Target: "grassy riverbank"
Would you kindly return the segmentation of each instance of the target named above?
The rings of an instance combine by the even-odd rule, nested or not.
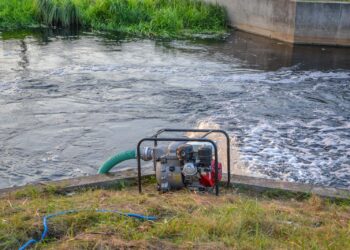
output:
[[[116,31],[139,36],[162,37],[190,37],[199,34],[203,34],[217,36],[223,35],[226,30],[226,21],[227,19],[225,10],[217,5],[208,4],[195,0],[5,0],[0,0],[0,30],[9,30],[38,27],[65,28],[77,28],[112,31]]]
[[[99,214],[91,211],[57,217],[49,221],[49,238],[43,243],[38,244],[36,249],[92,249],[139,248],[156,247],[164,249],[213,249],[335,249],[350,249],[350,206],[331,203],[320,199],[316,197],[306,198],[300,201],[284,197],[275,199],[238,194],[233,190],[223,190],[223,194],[219,197],[191,193],[184,190],[175,193],[159,194],[154,190],[154,183],[146,188],[143,195],[138,194],[136,187],[129,187],[119,191],[111,190],[89,190],[68,194],[58,194],[54,188],[49,189],[43,192],[30,188],[12,194],[5,198],[0,199],[0,249],[16,249],[22,243],[34,236],[39,237],[42,227],[41,216],[63,210],[72,209],[117,209],[122,211],[155,215],[160,218],[155,222],[144,222],[111,214]]]

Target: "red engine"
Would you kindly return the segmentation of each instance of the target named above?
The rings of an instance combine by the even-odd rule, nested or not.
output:
[[[200,184],[206,187],[213,187],[215,184],[215,162],[216,161],[212,160],[211,165],[211,172],[202,173],[201,176],[201,178],[199,180]],[[218,181],[221,181],[222,177],[222,164],[220,163],[218,163]]]

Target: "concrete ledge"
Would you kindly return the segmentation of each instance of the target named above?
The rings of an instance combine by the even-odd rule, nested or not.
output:
[[[289,182],[278,181],[269,179],[259,178],[246,176],[232,175],[231,178],[232,182],[230,183],[235,187],[243,187],[246,189],[257,192],[264,192],[270,190],[278,190],[290,192],[295,193],[314,194],[324,198],[339,199],[350,199],[350,190],[344,189],[339,189],[331,187],[325,187],[306,184]]]
[[[68,192],[73,191],[79,189],[96,187],[97,188],[105,188],[117,186],[120,184],[137,184],[137,173],[136,169],[128,169],[126,170],[118,171],[110,174],[102,175],[97,175],[78,177],[74,178],[55,181],[39,182],[35,182],[24,186],[12,187],[8,188],[0,189],[0,198],[9,195],[9,194],[17,191],[22,190],[28,187],[35,187],[39,189],[44,189],[51,186],[56,187],[63,192]],[[142,174],[143,177],[151,176],[154,175],[154,171],[149,168],[144,168]]]
[[[276,191],[281,191],[294,193],[315,194],[321,197],[335,199],[341,199],[350,200],[350,190],[342,189],[338,189],[330,187],[324,187],[305,184],[286,182],[246,176],[235,175],[231,175],[231,183],[233,187],[238,189],[243,188],[250,191],[257,192],[264,192],[273,190]],[[79,189],[96,187],[97,188],[103,188],[114,187],[123,184],[137,184],[137,173],[136,169],[128,169],[130,170],[125,170],[106,175],[97,175],[85,177],[81,177],[64,180],[38,183],[34,183],[26,186],[0,189],[0,197],[5,197],[12,193],[30,186],[44,189],[46,187],[53,186],[58,187],[59,190],[63,192],[67,192]],[[154,172],[152,168],[144,168],[142,175],[144,177],[148,177],[154,175]],[[223,174],[223,185],[227,177],[227,175]]]

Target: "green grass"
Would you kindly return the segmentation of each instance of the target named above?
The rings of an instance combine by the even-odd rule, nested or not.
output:
[[[198,0],[0,0],[0,29],[4,30],[36,27],[41,26],[55,28],[80,28],[97,30],[116,31],[139,36],[158,37],[189,37],[199,34],[207,34],[215,36],[222,36],[226,30],[227,15],[224,9],[218,5],[208,4],[202,2]]]
[[[346,204],[337,204],[312,196],[301,201],[293,199],[275,199],[238,194],[233,190],[225,189],[220,197],[207,194],[195,194],[184,190],[172,193],[158,194],[155,190],[154,184],[147,184],[142,195],[138,194],[136,186],[127,187],[121,190],[86,190],[66,195],[58,193],[58,189],[51,187],[40,190],[30,187],[12,194],[5,198],[0,199],[0,249],[15,249],[31,237],[38,237],[42,228],[41,217],[46,214],[69,209],[117,209],[122,211],[155,215],[160,218],[155,222],[144,222],[111,214],[101,214],[89,211],[54,218],[49,221],[49,236],[46,241],[37,245],[35,249],[121,249],[154,247],[164,249],[211,249],[215,248],[220,249],[350,249],[350,206]]]
[[[12,0],[6,1],[8,0],[0,0],[0,29],[15,29],[23,27],[31,27],[36,26],[40,23],[37,22],[36,13],[37,10],[34,1]]]

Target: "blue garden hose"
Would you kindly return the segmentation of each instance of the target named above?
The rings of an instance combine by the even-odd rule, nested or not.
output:
[[[43,217],[43,225],[44,229],[39,240],[33,239],[28,240],[28,241],[19,248],[19,250],[24,250],[31,245],[34,244],[38,243],[44,240],[47,235],[49,228],[48,230],[47,220],[54,217],[62,215],[75,213],[83,211],[89,211],[91,210],[84,209],[82,210],[69,210],[63,211],[56,213],[47,215]],[[117,210],[116,210],[96,209],[98,210],[92,210],[96,212],[107,213],[116,213],[122,216],[124,216],[138,219],[142,220],[146,220],[153,221],[157,219],[157,217],[153,216],[147,216],[139,214],[129,213],[124,213]]]

